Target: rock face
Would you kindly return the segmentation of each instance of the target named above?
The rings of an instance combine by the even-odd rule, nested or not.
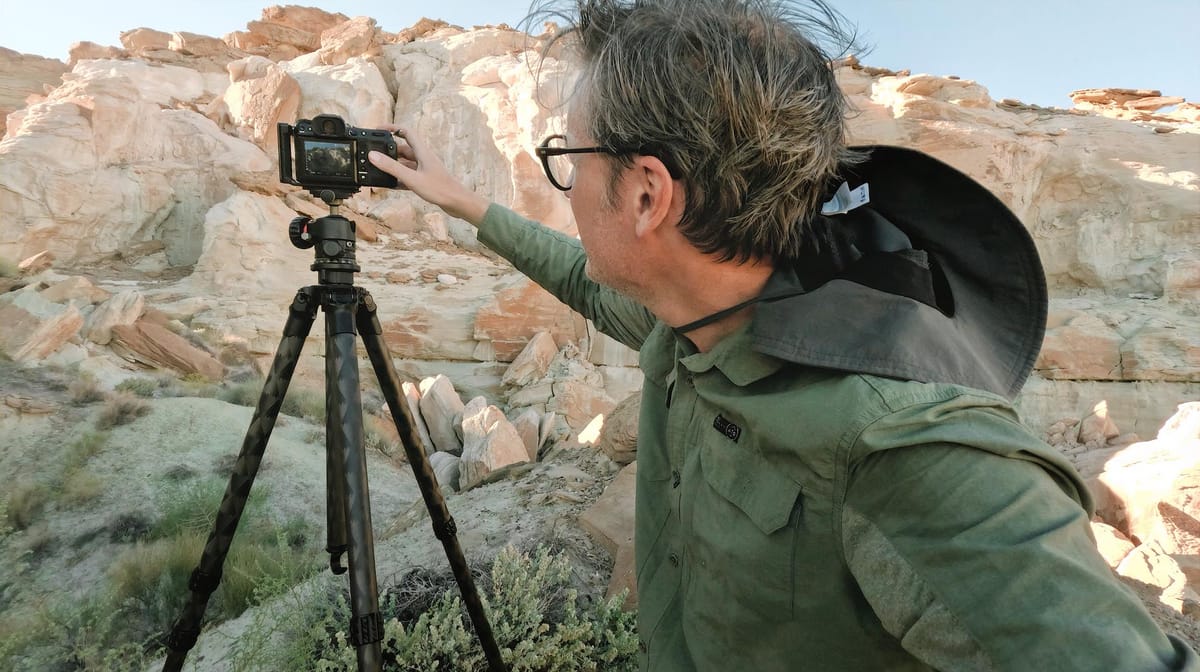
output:
[[[0,46],[0,138],[6,133],[6,119],[9,114],[26,106],[30,98],[40,99],[51,89],[58,85],[63,74],[70,70],[66,64],[58,60],[23,54]]]

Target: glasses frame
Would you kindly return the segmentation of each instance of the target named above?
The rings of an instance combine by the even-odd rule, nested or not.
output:
[[[558,138],[566,142],[566,136],[562,134],[554,134],[544,139],[535,149],[535,153],[541,160],[545,174],[552,185],[557,189],[565,192],[570,190],[574,185],[564,186],[556,180],[550,167],[549,161],[551,157],[564,155],[594,153],[602,153],[616,156],[622,154],[610,147],[600,146],[572,148],[568,147],[552,147],[548,144]]]

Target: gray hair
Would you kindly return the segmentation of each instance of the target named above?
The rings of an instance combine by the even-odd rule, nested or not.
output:
[[[841,166],[861,158],[845,146],[847,103],[835,79],[830,60],[815,40],[824,37],[840,47],[839,57],[853,49],[854,33],[845,28],[844,19],[821,0],[812,0],[804,6],[768,0],[574,0],[571,12],[559,12],[544,4],[530,17],[564,19],[566,24],[548,43],[547,51],[569,35],[583,57],[582,93],[588,101],[586,127],[597,142],[622,154],[616,159],[628,165],[632,154],[657,156],[685,184],[686,206],[679,229],[695,248],[724,260],[795,259],[816,241],[806,240],[810,219],[816,214]]]

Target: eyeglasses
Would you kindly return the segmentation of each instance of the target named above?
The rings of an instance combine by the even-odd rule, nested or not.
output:
[[[541,159],[546,176],[552,185],[559,190],[568,191],[572,188],[575,176],[575,167],[574,162],[568,155],[574,154],[597,153],[604,153],[612,155],[620,154],[615,149],[601,146],[573,148],[566,147],[566,136],[559,134],[548,136],[535,150],[535,154]]]

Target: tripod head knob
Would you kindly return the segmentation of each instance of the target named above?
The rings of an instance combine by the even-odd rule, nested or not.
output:
[[[300,249],[308,249],[313,247],[315,243],[309,230],[309,226],[312,222],[311,218],[304,216],[299,216],[291,220],[288,231],[289,238],[294,246]]]

